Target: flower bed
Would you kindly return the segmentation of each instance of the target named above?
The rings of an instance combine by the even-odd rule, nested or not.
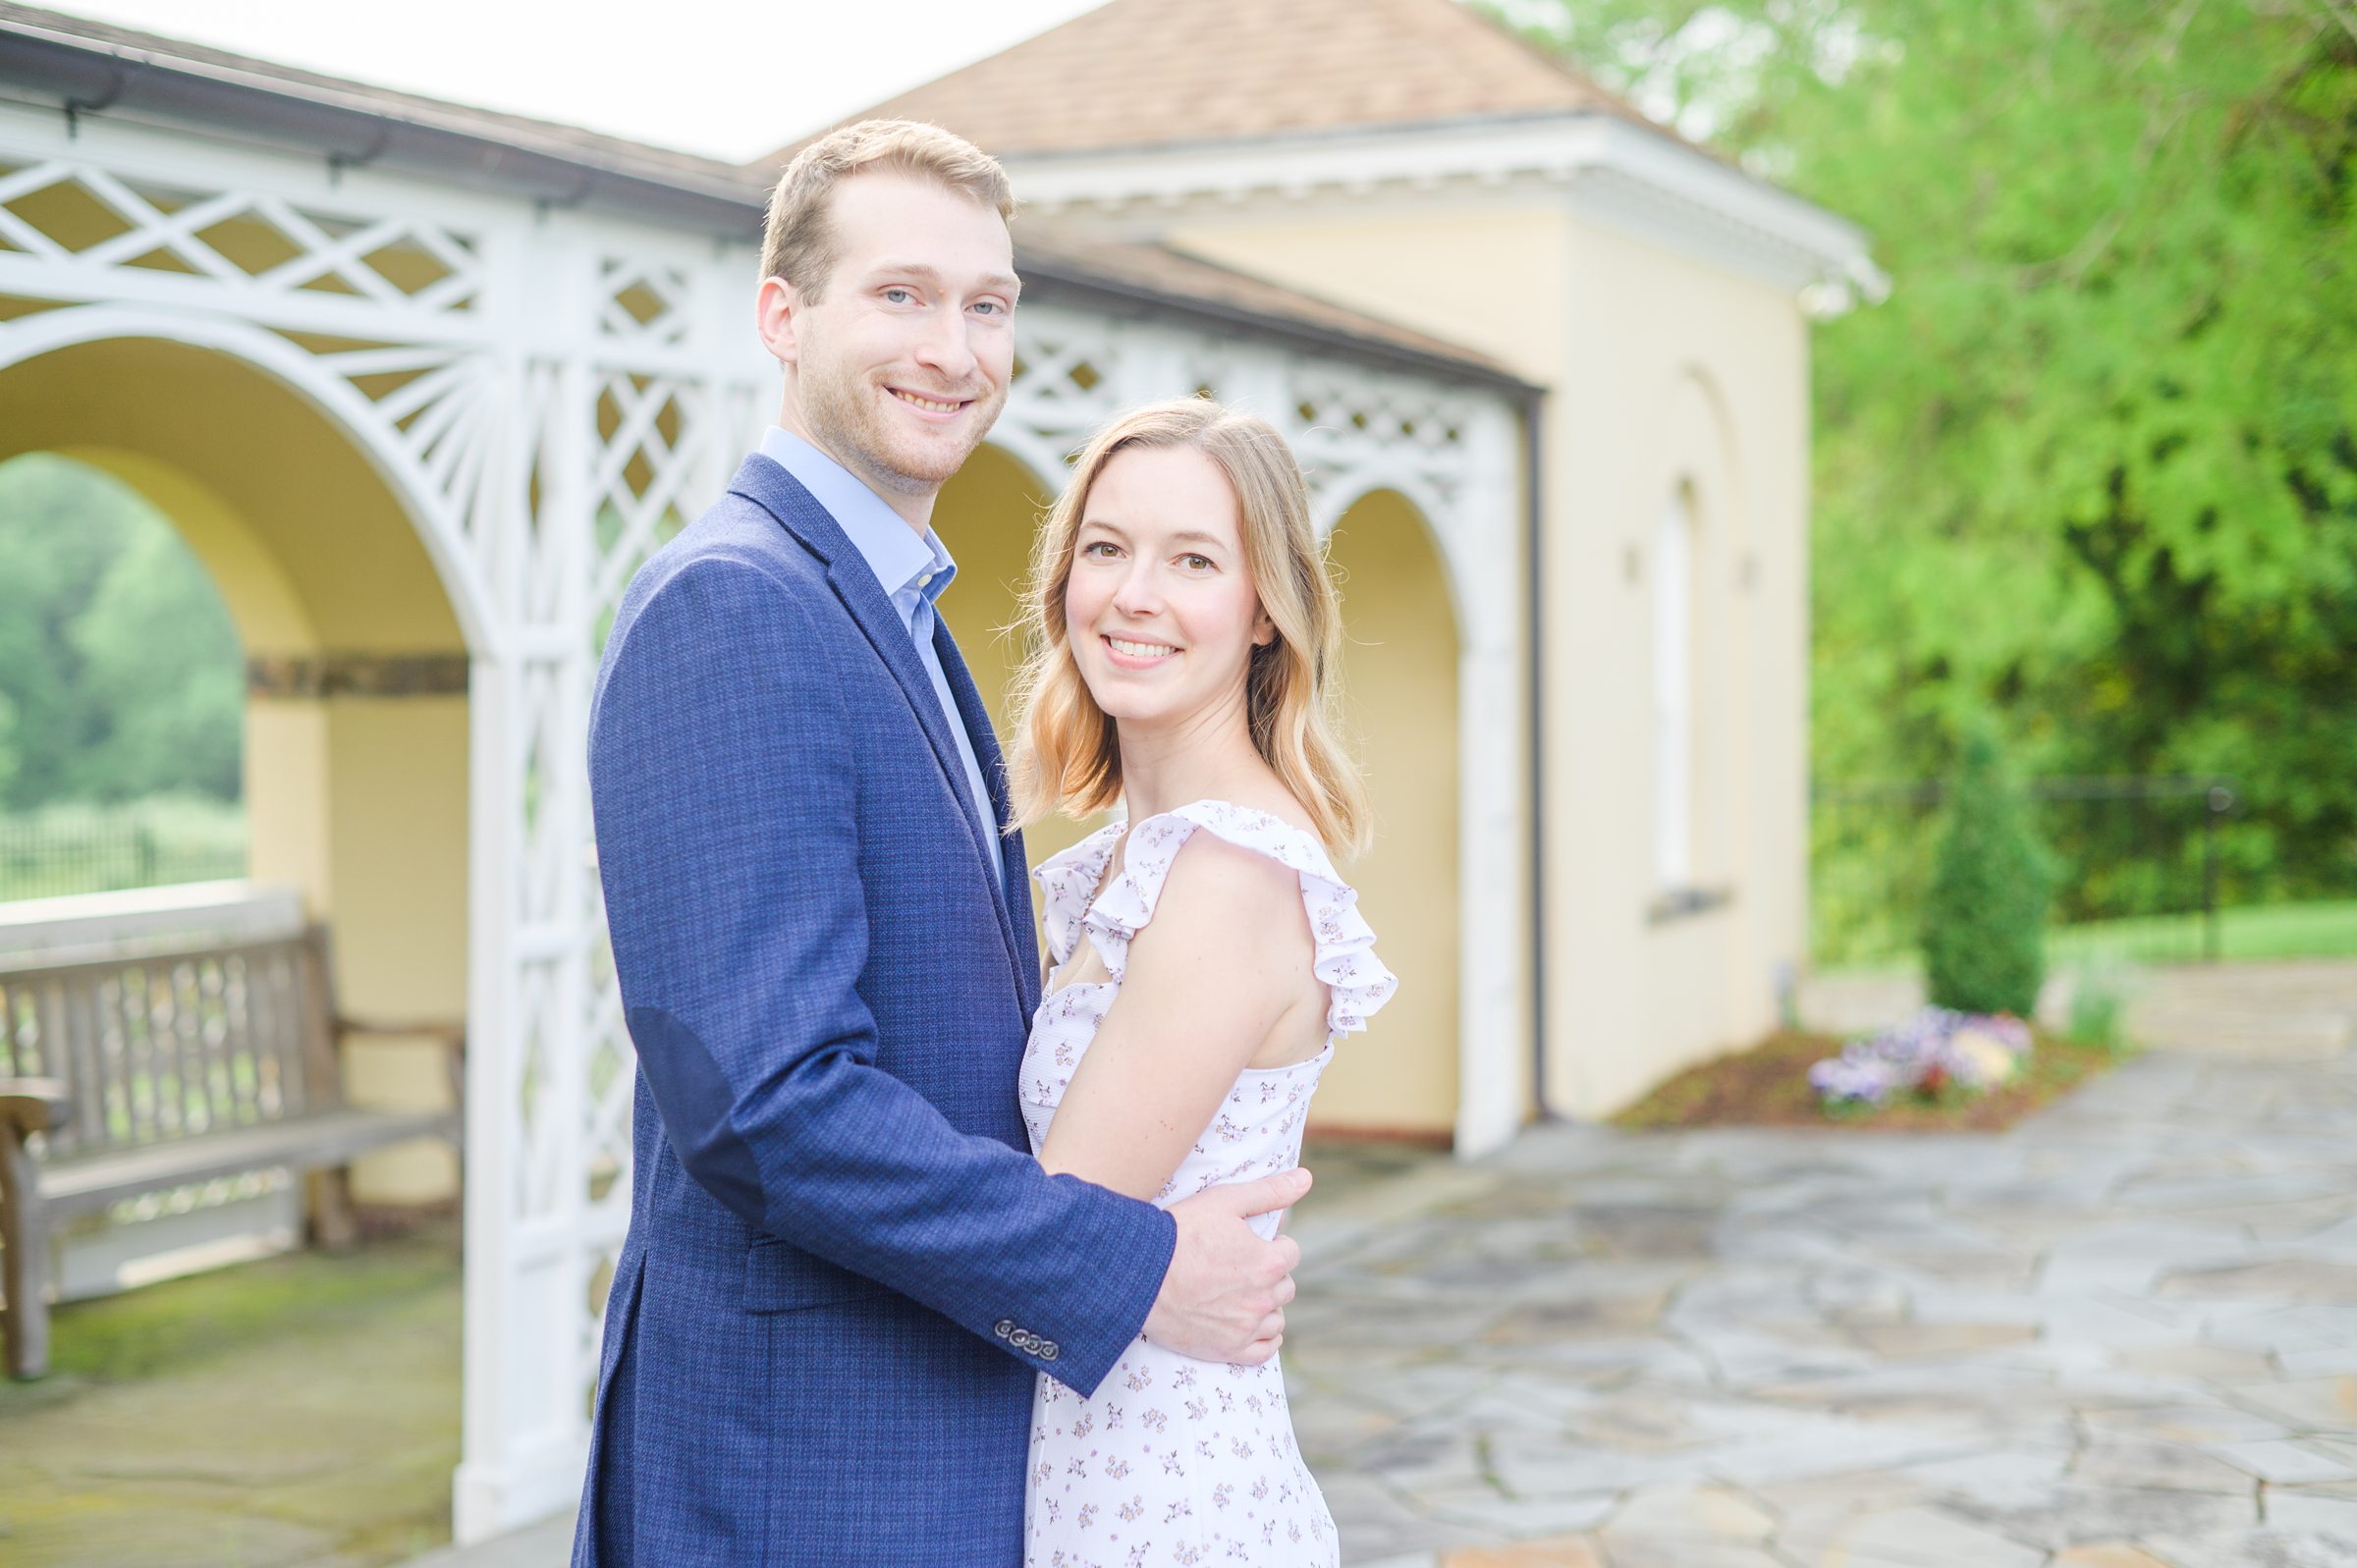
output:
[[[1838,1054],[1822,1059],[1809,1069],[1808,1081],[1831,1113],[1879,1109],[1902,1095],[1933,1102],[1951,1094],[1975,1095],[2015,1081],[2034,1046],[2029,1025],[2010,1015],[1979,1015],[1927,1005],[1898,1023],[1844,1047]]]
[[[1907,1132],[1997,1131],[2119,1060],[2125,1053],[2033,1029],[2030,1048],[2016,1055],[2014,1074],[2007,1081],[1977,1091],[1950,1080],[1929,1093],[1890,1093],[1880,1105],[1851,1099],[1832,1108],[1810,1080],[1812,1070],[1828,1058],[1838,1058],[1854,1044],[1834,1036],[1798,1030],[1781,1030],[1751,1049],[1698,1064],[1666,1080],[1641,1100],[1610,1117],[1614,1125],[1636,1130],[1730,1125],[1763,1125]]]

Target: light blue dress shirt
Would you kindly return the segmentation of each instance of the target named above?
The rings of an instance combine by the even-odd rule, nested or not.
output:
[[[997,853],[1002,838],[990,819],[993,799],[934,645],[935,603],[956,575],[956,564],[931,528],[919,537],[905,519],[850,471],[808,442],[774,425],[764,433],[758,453],[782,467],[827,510],[864,559],[906,627],[957,743],[1001,895],[1005,896],[1003,857]]]

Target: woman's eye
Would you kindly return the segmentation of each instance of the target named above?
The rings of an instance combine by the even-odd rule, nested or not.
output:
[[[1189,554],[1181,558],[1182,563],[1191,570],[1199,571],[1212,569],[1215,564],[1207,557],[1197,554]]]
[[[1117,551],[1117,547],[1106,541],[1094,541],[1082,547],[1082,556],[1098,559],[1110,559]]]

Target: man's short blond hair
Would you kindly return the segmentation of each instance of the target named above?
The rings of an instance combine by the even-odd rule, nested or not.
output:
[[[772,193],[762,244],[762,278],[781,277],[813,302],[819,297],[837,259],[835,234],[830,219],[830,196],[838,183],[877,168],[931,181],[995,209],[1003,219],[1013,218],[1014,200],[1010,181],[998,161],[956,134],[926,123],[869,119],[832,131],[804,147],[788,165]]]

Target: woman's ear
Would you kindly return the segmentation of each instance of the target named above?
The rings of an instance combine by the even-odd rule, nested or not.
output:
[[[1277,640],[1277,627],[1264,609],[1257,614],[1254,625],[1253,640],[1255,646],[1264,647],[1272,645]]]

